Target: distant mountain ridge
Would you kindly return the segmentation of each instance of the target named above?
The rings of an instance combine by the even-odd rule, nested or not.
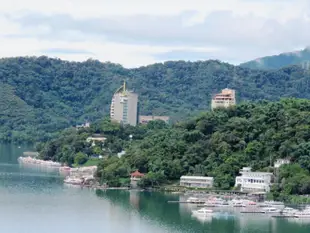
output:
[[[278,55],[268,56],[260,58],[247,62],[240,64],[241,67],[249,68],[254,69],[278,69],[282,68],[286,66],[295,65],[299,65],[303,67],[304,68],[310,69],[310,47],[306,47],[305,49],[297,51],[292,52],[282,53]]]
[[[180,120],[203,111],[210,111],[210,103],[212,95],[227,87],[236,90],[238,104],[243,101],[276,100],[282,97],[310,98],[310,71],[306,71],[299,66],[293,66],[271,71],[253,70],[213,60],[193,62],[177,61],[169,61],[132,69],[127,69],[118,64],[104,63],[91,59],[84,62],[71,62],[44,57],[23,57],[0,59],[0,141],[29,141],[46,140],[53,137],[54,133],[67,127],[82,123],[87,120],[93,122],[108,114],[112,96],[116,89],[122,84],[123,80],[127,80],[128,88],[134,90],[139,96],[139,107],[141,115],[169,115],[174,120]]]

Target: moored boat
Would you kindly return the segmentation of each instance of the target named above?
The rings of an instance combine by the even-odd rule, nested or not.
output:
[[[229,206],[229,203],[226,201],[220,198],[210,198],[212,199],[208,199],[204,204],[205,207],[224,207]]]
[[[191,203],[203,203],[203,201],[196,197],[189,197],[186,202]]]
[[[239,208],[242,207],[240,208],[246,207],[246,201],[244,200],[238,200],[234,199],[230,202],[230,206],[237,208]]]
[[[277,208],[273,207],[265,207],[261,209],[262,213],[267,214],[280,214],[281,210]]]
[[[299,210],[289,207],[285,207],[281,212],[282,215],[287,216],[294,216],[298,211]]]
[[[282,208],[282,210],[285,206],[286,205],[282,202],[274,201],[264,201],[266,202],[259,203],[258,206],[261,207],[274,207],[280,209]]]
[[[214,212],[212,209],[202,208],[198,210],[194,210],[192,211],[193,215],[202,217],[211,216],[215,213]]]
[[[306,210],[296,212],[294,215],[295,217],[300,218],[310,219],[310,209],[304,209]]]

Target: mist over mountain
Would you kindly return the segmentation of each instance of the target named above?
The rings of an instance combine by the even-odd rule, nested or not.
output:
[[[299,65],[303,67],[303,68],[310,69],[310,47],[308,47],[302,50],[292,52],[282,53],[278,55],[268,56],[260,58],[258,58],[254,60],[240,64],[241,67],[244,67],[254,69],[278,69],[286,66],[295,65]]]

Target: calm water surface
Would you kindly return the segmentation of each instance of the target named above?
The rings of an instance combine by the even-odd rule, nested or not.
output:
[[[179,196],[158,193],[118,191],[97,192],[78,188],[67,187],[63,185],[62,180],[56,173],[23,168],[17,164],[17,157],[25,150],[30,148],[0,144],[0,206],[1,232],[10,233],[60,233],[64,232],[73,233],[99,232],[128,233],[173,233],[177,232],[184,233],[298,233],[310,233],[310,222],[286,220],[279,220],[263,217],[253,216],[239,217],[223,217],[205,221],[192,218],[190,213],[191,207],[187,205],[167,204],[167,200],[178,200]]]

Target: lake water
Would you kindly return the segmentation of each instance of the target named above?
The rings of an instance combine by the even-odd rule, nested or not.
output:
[[[221,217],[206,221],[200,221],[191,217],[191,206],[184,204],[167,204],[167,200],[179,200],[178,196],[159,193],[119,191],[111,191],[97,192],[90,190],[63,186],[61,177],[54,173],[22,168],[17,163],[17,158],[26,147],[17,148],[16,146],[0,144],[0,217],[1,221],[0,232],[11,233],[60,233],[64,232],[71,233],[99,232],[106,233],[166,233],[241,233],[310,233],[310,222],[275,219],[265,217],[251,216]]]

